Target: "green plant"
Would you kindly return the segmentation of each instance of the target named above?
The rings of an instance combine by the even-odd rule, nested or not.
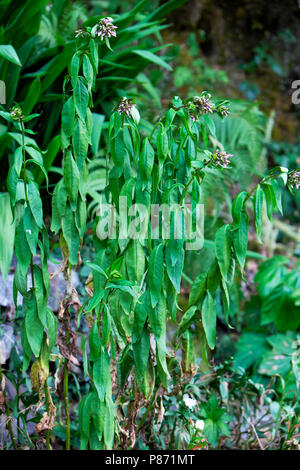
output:
[[[123,97],[114,109],[107,126],[102,126],[103,118],[92,112],[93,92],[97,90],[97,72],[100,61],[97,49],[110,48],[118,27],[131,18],[129,14],[115,22],[109,16],[76,30],[77,42],[63,84],[60,142],[63,167],[57,171],[61,176],[52,193],[51,231],[60,245],[63,260],[58,271],[64,272],[67,288],[57,316],[48,308],[50,240],[35,166],[42,171],[49,191],[47,166],[28,124],[39,115],[26,113],[16,104],[10,112],[1,111],[16,147],[7,178],[7,185],[15,226],[15,251],[18,262],[14,277],[14,299],[17,306],[17,293],[23,297],[22,324],[23,372],[30,368],[32,391],[37,393],[44,412],[36,426],[37,433],[45,437],[46,448],[50,450],[52,430],[55,426],[57,410],[53,397],[57,390],[63,400],[65,449],[69,450],[77,440],[72,438],[70,391],[70,370],[78,364],[77,335],[81,336],[83,372],[88,384],[79,406],[78,417],[81,449],[132,449],[140,438],[158,395],[163,393],[169,397],[180,394],[183,379],[192,379],[198,368],[195,343],[201,344],[203,364],[209,367],[209,354],[215,348],[217,315],[222,315],[228,328],[232,286],[236,275],[243,275],[247,255],[249,216],[252,206],[257,236],[260,242],[264,201],[270,220],[276,210],[281,211],[281,185],[293,190],[300,185],[300,171],[275,167],[249,191],[244,190],[235,196],[227,224],[220,219],[210,244],[211,256],[206,267],[193,281],[184,272],[185,253],[189,250],[199,251],[202,247],[203,233],[191,230],[194,221],[204,220],[197,216],[209,174],[217,182],[219,174],[232,171],[233,154],[227,153],[218,140],[215,122],[226,120],[229,113],[227,100],[213,102],[208,92],[183,100],[175,96],[170,107],[150,129],[139,127],[140,116],[133,99]],[[100,194],[101,200],[93,228],[94,259],[82,261],[91,270],[86,285],[88,295],[82,306],[72,282],[71,268],[81,265],[81,250],[86,234],[88,186],[88,156],[90,147],[97,154],[102,130],[106,137],[105,184]],[[204,418],[204,433],[211,446],[217,446],[222,436],[229,436],[228,414],[221,408],[216,394],[211,394],[207,402],[200,405],[198,418]],[[159,214],[153,224],[153,207],[170,209],[168,224],[160,228]],[[191,284],[187,305],[178,306],[182,278]],[[166,67],[162,58],[148,51],[133,49],[132,53]],[[177,2],[167,2],[155,13],[146,18],[153,21]],[[246,146],[244,132],[237,132],[236,145]],[[191,427],[189,411],[183,409],[184,427]],[[123,37],[123,46],[132,40],[130,28]],[[167,343],[167,329],[173,327],[174,337]],[[113,218],[106,214],[107,206],[113,210]],[[41,267],[35,261],[37,252],[41,259]],[[188,409],[189,395],[182,395]],[[52,378],[50,361],[56,370]],[[31,285],[27,278],[28,271],[31,276]],[[190,216],[187,223],[184,210]],[[206,207],[208,215],[213,208]],[[61,424],[56,433],[61,434]]]

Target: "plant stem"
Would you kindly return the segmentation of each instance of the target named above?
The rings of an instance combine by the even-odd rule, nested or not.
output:
[[[188,181],[184,189],[179,202],[179,205],[181,205],[184,200],[190,185],[192,182],[194,178],[194,174]]]
[[[6,381],[5,377],[2,372],[1,363],[0,365],[0,385],[3,395],[5,401],[7,417],[7,425],[11,440],[14,450],[18,450],[17,444],[14,437],[11,419],[10,410],[8,402],[8,399],[6,391]]]
[[[183,272],[182,273],[182,278],[191,285],[193,284],[193,280],[186,274]]]
[[[29,207],[29,202],[27,186],[28,184],[26,172],[26,163],[25,142],[25,133],[23,121],[22,120],[20,121],[22,136],[22,148],[23,160],[24,186],[25,198],[27,206]],[[34,276],[33,267],[33,257],[31,254],[31,259],[30,263],[31,271],[32,287],[35,288]]]
[[[149,137],[149,142],[151,142],[151,139],[155,131],[159,124],[160,124],[161,120],[159,120],[154,126]]]
[[[50,402],[49,397],[49,389],[47,384],[45,382],[44,392],[45,390],[45,397],[46,409],[48,416],[50,416],[50,412],[49,403]],[[48,429],[46,433],[46,448],[47,450],[51,450],[50,439],[50,430]]]
[[[69,406],[68,385],[68,373],[67,360],[65,360],[64,369],[64,397],[65,409],[66,421],[65,425],[66,441],[66,450],[70,450],[70,413]]]

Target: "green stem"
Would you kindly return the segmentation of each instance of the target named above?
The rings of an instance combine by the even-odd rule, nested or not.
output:
[[[156,396],[156,391],[155,391],[152,398],[149,403],[139,423],[137,428],[137,432],[141,429],[147,418],[149,413],[152,408],[152,406]]]
[[[149,142],[150,142],[153,135],[155,131],[159,124],[160,124],[161,120],[159,120],[154,126],[149,137]]]
[[[190,185],[192,182],[194,178],[194,174],[188,181],[184,189],[179,202],[179,205],[181,205],[184,200]]]
[[[193,280],[187,275],[183,272],[182,273],[182,278],[186,281],[191,285],[193,284]]]
[[[68,375],[67,360],[65,360],[64,369],[64,397],[65,409],[66,421],[65,425],[66,441],[66,450],[70,450],[70,411],[69,406],[68,385]]]
[[[28,184],[26,172],[26,163],[25,142],[25,131],[23,122],[22,120],[20,121],[22,136],[22,144],[23,164],[23,168],[24,186],[25,198],[27,206],[29,207],[28,189],[27,188]],[[35,288],[34,276],[33,267],[33,257],[31,254],[31,259],[30,263],[31,271],[32,287]]]

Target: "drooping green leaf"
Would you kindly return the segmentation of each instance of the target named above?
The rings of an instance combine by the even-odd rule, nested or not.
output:
[[[217,230],[215,237],[215,247],[216,255],[222,276],[227,279],[227,277],[230,265],[232,240],[231,229],[230,225],[226,224]]]
[[[215,345],[216,331],[216,307],[215,302],[210,292],[208,290],[202,305],[202,320],[205,333],[208,345],[210,349],[214,349]]]
[[[154,309],[159,300],[162,288],[163,277],[164,267],[164,261],[163,244],[158,244],[152,251],[149,258],[149,263],[148,278],[150,293],[151,304]]]
[[[262,227],[262,221],[263,201],[263,191],[260,185],[259,184],[253,198],[254,213],[256,230],[257,236],[259,243],[262,243],[261,237]]]

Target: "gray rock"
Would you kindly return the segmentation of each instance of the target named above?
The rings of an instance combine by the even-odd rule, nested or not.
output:
[[[66,290],[66,283],[64,278],[63,273],[60,273],[50,280],[50,287],[48,303],[48,307],[52,310],[56,312],[59,310],[59,305],[65,294]],[[1,274],[0,277],[0,306],[6,307],[10,307],[14,304],[13,295],[13,281],[14,275],[10,273],[5,281],[4,280]],[[76,288],[80,283],[79,275],[76,271],[72,271],[72,282]],[[48,260],[49,273],[51,274],[58,270],[59,266],[55,264]],[[18,293],[17,304],[22,306],[22,296]],[[38,256],[34,258],[34,263],[40,265],[40,259]],[[31,277],[28,273],[28,288],[32,287],[31,286]]]
[[[11,351],[12,348],[15,342],[13,327],[7,324],[1,324],[0,327],[0,364],[4,364],[9,358]]]

